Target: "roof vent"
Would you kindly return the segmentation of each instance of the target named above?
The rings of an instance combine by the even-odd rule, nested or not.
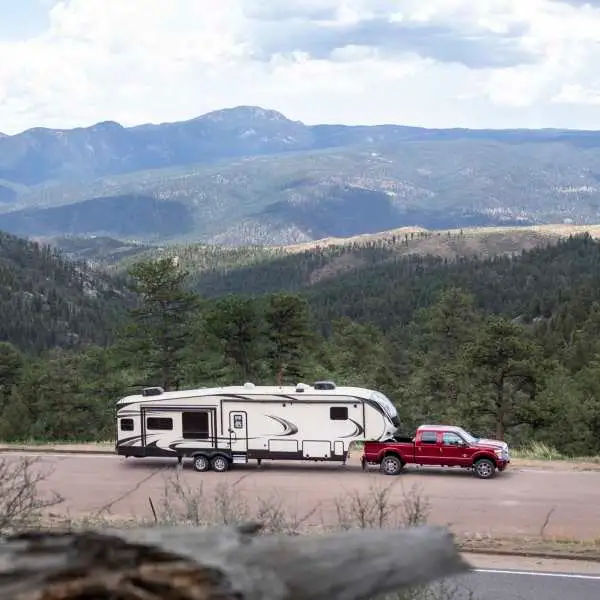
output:
[[[248,382],[247,382],[242,386],[246,389],[251,389],[256,387],[254,383]]]
[[[319,381],[314,383],[314,389],[319,390],[332,390],[336,389],[336,386],[334,382],[330,381]]]
[[[152,396],[156,396],[160,395],[164,393],[164,389],[161,387],[157,386],[155,387],[148,387],[143,389],[141,395],[145,397]]]
[[[296,386],[296,392],[298,393],[303,392],[311,386],[309,386],[303,383],[297,383]]]

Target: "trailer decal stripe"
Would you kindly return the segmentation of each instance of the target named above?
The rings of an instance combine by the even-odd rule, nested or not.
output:
[[[271,415],[265,415],[281,424],[284,428],[284,432],[279,435],[284,436],[288,436],[295,435],[298,431],[298,427],[294,424],[287,420],[277,416]]]
[[[342,438],[349,438],[359,436],[363,434],[364,433],[364,429],[359,423],[352,419],[348,419],[349,421],[355,425],[355,427],[354,431],[347,435],[341,436],[338,437]]]

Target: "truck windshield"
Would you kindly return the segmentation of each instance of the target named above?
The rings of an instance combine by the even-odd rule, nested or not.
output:
[[[372,400],[379,404],[385,413],[390,419],[393,424],[396,425],[398,424],[398,415],[397,411],[395,407],[392,403],[385,395],[380,392],[374,391],[372,395]]]
[[[479,440],[471,434],[465,430],[461,428],[457,428],[457,432],[464,438],[467,443],[472,444],[476,443]]]

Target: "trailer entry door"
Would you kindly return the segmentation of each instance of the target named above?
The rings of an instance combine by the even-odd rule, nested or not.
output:
[[[231,443],[231,450],[234,452],[246,452],[248,448],[247,414],[245,411],[231,411],[229,414],[229,428]]]

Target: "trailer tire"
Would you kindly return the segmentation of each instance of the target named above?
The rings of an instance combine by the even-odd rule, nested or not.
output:
[[[386,475],[397,475],[403,470],[404,464],[400,457],[396,455],[388,455],[384,456],[381,462],[380,467],[381,472]]]
[[[222,455],[218,455],[213,457],[210,464],[214,472],[227,472],[230,468],[230,460],[226,456]]]
[[[195,471],[201,472],[205,472],[209,470],[211,466],[210,462],[207,456],[199,454],[193,457],[193,467]]]
[[[485,479],[489,479],[494,477],[495,473],[496,467],[494,463],[491,459],[483,458],[476,461],[473,466],[473,470],[475,474],[478,478]]]

